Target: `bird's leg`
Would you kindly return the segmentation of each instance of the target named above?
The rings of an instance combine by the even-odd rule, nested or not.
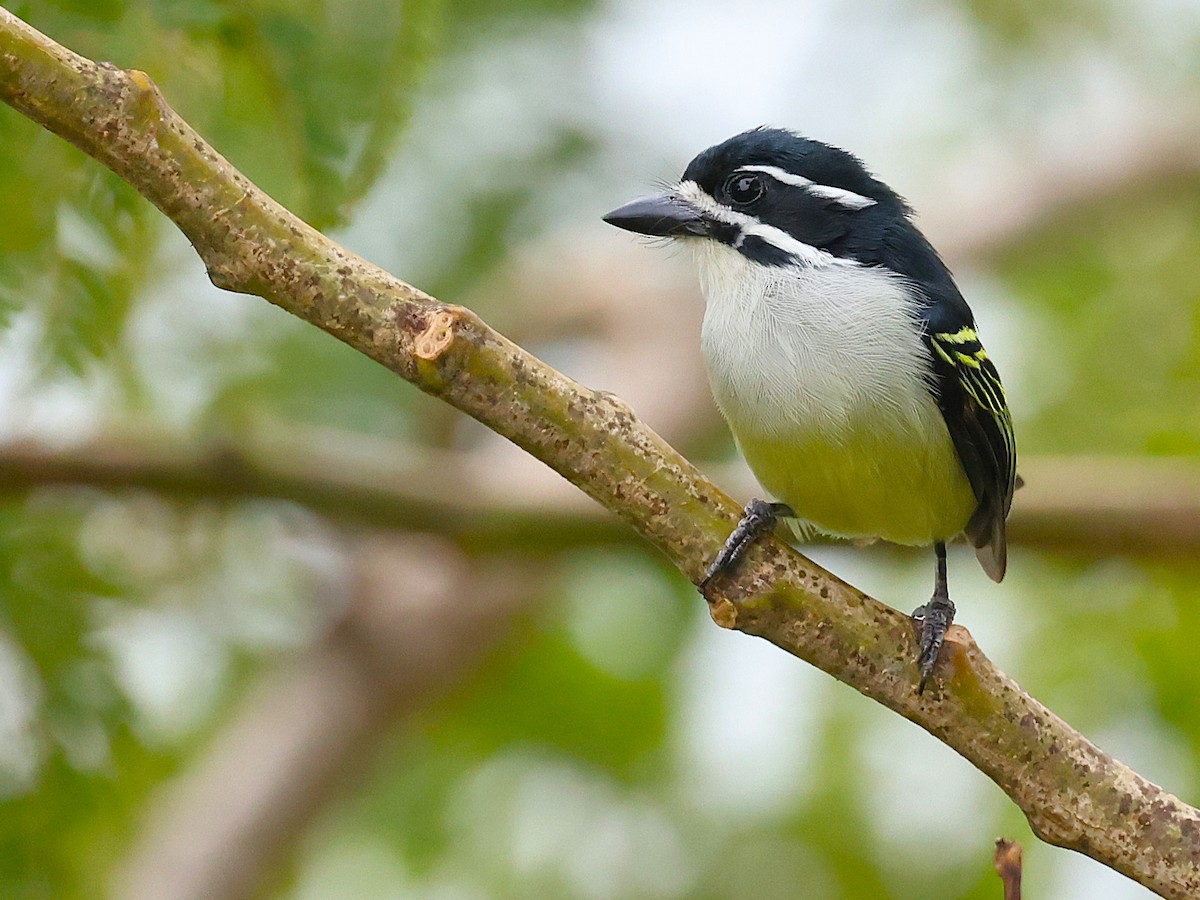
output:
[[[727,539],[724,545],[708,568],[705,576],[698,586],[703,592],[716,577],[731,570],[751,544],[761,536],[772,530],[780,517],[794,517],[795,513],[784,503],[770,502],[754,498],[744,509],[742,518]]]
[[[923,693],[927,681],[931,674],[947,631],[954,618],[955,607],[948,595],[946,550],[945,543],[940,541],[935,544],[937,563],[934,593],[930,601],[913,612],[913,617],[921,622],[922,626],[918,663],[920,672],[918,693]]]

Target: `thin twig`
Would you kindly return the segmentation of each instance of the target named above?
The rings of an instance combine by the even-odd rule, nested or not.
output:
[[[1022,848],[1020,843],[1002,838],[998,838],[995,843],[994,866],[1004,885],[1004,900],[1021,900],[1022,860]]]

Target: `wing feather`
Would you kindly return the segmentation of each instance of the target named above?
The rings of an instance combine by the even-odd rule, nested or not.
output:
[[[882,204],[856,214],[858,224],[836,249],[866,265],[880,266],[906,279],[911,287],[930,357],[930,385],[978,504],[965,529],[988,576],[999,582],[1006,568],[1006,520],[1016,483],[1016,449],[1011,419],[998,373],[981,345],[970,309],[958,289],[947,266],[906,214],[897,218],[895,209]]]
[[[972,322],[954,330],[932,330],[925,335],[932,357],[935,394],[953,442],[979,504],[965,529],[985,570],[993,580],[1000,581],[1005,573],[1007,555],[1005,522],[1017,482],[1015,438],[1011,418],[998,372],[981,343]]]

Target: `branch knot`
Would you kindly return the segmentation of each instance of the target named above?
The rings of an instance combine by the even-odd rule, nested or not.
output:
[[[461,317],[452,310],[442,309],[434,313],[425,329],[416,338],[414,345],[414,352],[417,357],[429,361],[436,361],[452,345],[455,335],[455,327]]]

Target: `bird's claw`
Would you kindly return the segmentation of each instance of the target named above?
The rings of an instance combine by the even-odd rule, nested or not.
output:
[[[920,674],[918,693],[922,694],[939,655],[946,633],[953,621],[955,610],[953,602],[945,594],[935,594],[928,603],[913,611],[913,618],[921,623],[920,648],[918,658],[918,666]]]
[[[744,507],[743,516],[710,565],[698,586],[701,592],[705,592],[716,578],[732,569],[752,544],[762,535],[773,529],[778,518],[795,516],[793,512],[786,504],[769,502],[759,499],[753,499]]]

